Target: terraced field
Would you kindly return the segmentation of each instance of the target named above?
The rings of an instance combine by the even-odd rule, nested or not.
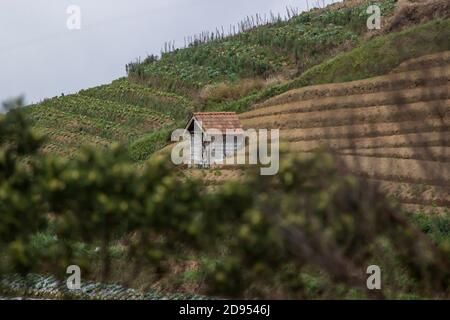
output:
[[[207,38],[178,50],[169,50],[159,57],[153,56],[127,64],[127,77],[68,96],[56,97],[27,108],[36,130],[48,134],[48,142],[43,151],[71,157],[84,144],[102,147],[118,141],[128,146],[131,159],[136,162],[145,161],[155,152],[168,144],[170,132],[176,127],[183,127],[192,111],[222,111],[245,112],[258,103],[254,110],[242,116],[250,126],[281,127],[290,138],[285,141],[296,142],[313,139],[303,133],[308,131],[319,138],[324,134],[329,138],[332,133],[321,133],[325,129],[336,132],[334,138],[346,138],[349,133],[368,138],[376,135],[370,123],[384,123],[383,136],[399,130],[392,127],[392,123],[402,122],[401,133],[413,133],[419,124],[426,133],[446,129],[433,117],[428,117],[429,111],[424,103],[432,101],[444,104],[435,112],[444,114],[448,96],[449,55],[405,61],[425,54],[450,50],[448,12],[440,12],[419,20],[428,22],[411,21],[408,28],[398,26],[374,35],[366,29],[366,11],[370,0],[360,0],[342,4],[336,3],[325,8],[291,15],[284,20],[274,17],[263,23],[252,23],[238,32]],[[398,15],[397,1],[393,0],[378,1],[384,17],[388,20]],[[391,71],[391,75],[366,81],[303,88],[309,85],[362,79]],[[365,130],[365,134],[341,132],[344,126]],[[387,111],[398,104],[400,94],[403,106],[397,115]],[[424,124],[414,121],[417,117],[435,119]]]
[[[187,114],[192,108],[191,103],[188,99],[169,93],[158,91],[130,82],[126,79],[119,79],[110,84],[81,91],[77,94],[53,98],[27,108],[26,112],[37,132],[46,135],[48,142],[43,148],[43,152],[55,154],[59,156],[72,157],[81,146],[90,145],[101,148],[109,145],[114,142],[122,142],[130,145],[143,136],[173,126],[177,121],[184,120]]]
[[[410,208],[422,206],[444,212],[449,204],[446,196],[449,180],[450,55],[448,39],[449,21],[446,11],[429,18],[428,24],[411,21],[409,29],[396,28],[372,37],[366,37],[365,16],[368,1],[358,1],[353,4],[306,12],[289,20],[251,29],[240,34],[201,43],[163,54],[159,59],[148,59],[128,65],[128,77],[119,79],[109,84],[81,91],[77,94],[50,99],[26,109],[36,130],[49,138],[42,151],[62,156],[73,156],[82,145],[93,145],[102,149],[114,142],[122,142],[128,146],[130,158],[139,164],[160,149],[167,151],[168,137],[173,128],[183,126],[191,111],[241,111],[240,118],[247,128],[279,128],[282,143],[291,153],[307,155],[323,149],[335,155],[344,172],[389,185],[386,190]],[[188,175],[202,177],[208,186],[213,187],[231,179],[241,179],[245,175],[241,168],[224,168],[205,172],[188,171]],[[236,88],[250,79],[269,80],[271,76],[280,76],[280,84],[264,82],[266,87],[235,95]],[[380,1],[385,17],[396,16],[396,0]],[[218,100],[203,96],[208,88],[225,90]],[[427,187],[426,194],[410,195],[422,184]],[[440,53],[418,57],[435,51]]]
[[[352,174],[379,184],[387,194],[401,202],[407,210],[434,213],[448,213],[450,202],[449,191],[450,175],[450,51],[426,56],[403,63],[393,73],[380,77],[345,83],[320,85],[292,90],[256,106],[250,111],[239,115],[245,127],[254,128],[280,129],[281,144],[291,153],[307,155],[320,149],[335,155],[340,167],[345,174]],[[206,175],[206,180],[209,185],[219,184],[227,178],[234,179],[241,179],[244,171],[226,168],[219,173],[212,172]]]

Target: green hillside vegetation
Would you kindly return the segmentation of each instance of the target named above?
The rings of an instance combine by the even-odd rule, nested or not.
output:
[[[287,22],[275,16],[266,21],[260,16],[248,19],[241,24],[241,32],[232,31],[233,35],[226,37],[220,32],[215,37],[210,35],[204,44],[200,39],[191,44],[187,48],[164,53],[161,58],[150,56],[141,63],[132,63],[127,66],[129,76],[105,85],[81,91],[77,94],[49,99],[26,109],[37,131],[51,133],[44,149],[51,152],[57,151],[62,156],[73,156],[81,144],[107,145],[117,141],[128,144],[133,159],[137,161],[145,160],[155,151],[168,143],[170,128],[183,126],[192,110],[208,110],[229,109],[229,103],[253,94],[267,86],[268,79],[279,76],[283,79],[300,74],[310,67],[332,57],[341,47],[355,47],[360,42],[365,31],[365,4],[352,8],[314,10],[297,16],[291,11]],[[384,14],[390,15],[396,2],[388,0],[381,3]],[[147,140],[151,146],[145,146]]]
[[[187,117],[191,108],[192,101],[176,94],[165,91],[161,91],[148,87],[144,87],[132,82],[125,78],[121,78],[111,83],[111,84],[80,91],[79,94],[105,100],[110,100],[125,104],[132,104],[141,107],[146,107],[150,106],[151,110],[164,114],[174,120],[182,120]]]
[[[450,20],[436,20],[401,31],[371,38],[367,36],[366,18],[367,1],[353,7],[333,5],[321,10],[316,9],[301,14],[289,13],[287,21],[275,16],[267,21],[260,16],[249,18],[242,22],[239,32],[230,28],[231,35],[226,36],[225,31],[199,36],[183,49],[166,50],[160,58],[152,55],[142,61],[137,61],[127,65],[128,77],[119,79],[109,84],[81,91],[77,94],[64,97],[56,97],[30,107],[27,111],[39,132],[50,133],[49,141],[44,150],[55,151],[64,156],[72,156],[81,144],[106,145],[116,142],[126,143],[133,161],[142,161],[148,159],[152,153],[168,144],[170,132],[174,127],[183,127],[192,111],[247,111],[254,104],[294,88],[320,83],[349,81],[383,74],[393,69],[405,60],[422,55],[450,49]],[[379,1],[384,18],[393,14],[396,4],[394,0]]]
[[[160,60],[150,59],[142,63],[131,63],[128,68],[131,77],[140,79],[145,83],[171,90],[190,89],[195,88],[200,89],[206,85],[224,81],[234,81],[241,79],[260,77],[266,78],[272,75],[278,74],[289,68],[293,68],[298,72],[302,72],[311,66],[321,62],[333,55],[342,45],[353,46],[360,41],[360,36],[366,32],[366,4],[338,10],[314,11],[303,13],[287,21],[278,21],[273,24],[251,29],[238,35],[223,38],[221,33],[218,40],[201,44],[194,43],[185,49],[163,54]],[[383,14],[390,15],[394,7],[394,1],[388,0],[380,4]]]
[[[391,71],[404,61],[424,55],[450,50],[450,19],[437,20],[413,27],[399,32],[377,37],[348,52],[342,53],[322,63],[311,68],[298,77],[284,84],[271,87],[220,107],[226,110],[240,112],[246,111],[254,104],[292,89],[317,84],[336,83],[363,79],[385,74]]]
[[[37,131],[47,134],[50,142],[44,147],[50,150],[54,150],[53,146],[64,147],[60,155],[71,156],[82,145],[86,144],[97,145],[108,145],[114,142],[129,144],[147,134],[158,131],[163,128],[172,127],[180,120],[184,121],[192,107],[190,102],[183,98],[169,93],[160,92],[143,87],[135,86],[124,79],[119,79],[110,85],[102,86],[82,91],[77,94],[48,99],[41,103],[26,108],[26,113]],[[100,139],[104,143],[99,143]]]
[[[39,105],[27,108],[26,112],[37,130],[43,132],[54,132],[59,130],[60,134],[49,139],[50,144],[56,144],[61,143],[68,148],[75,147],[74,151],[82,144],[91,144],[98,145],[99,138],[104,140],[106,145],[115,141],[119,142],[128,143],[140,137],[143,133],[157,130],[169,124],[173,123],[173,119],[150,108],[141,107],[109,100],[103,100],[79,94],[47,100]]]

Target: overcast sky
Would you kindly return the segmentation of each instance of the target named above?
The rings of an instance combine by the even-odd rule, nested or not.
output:
[[[28,103],[40,101],[44,98],[77,91],[84,88],[106,83],[125,75],[125,64],[140,56],[144,57],[151,53],[159,53],[165,41],[175,40],[177,46],[184,45],[184,37],[206,30],[212,30],[223,25],[228,26],[237,22],[245,16],[257,13],[284,12],[286,6],[297,7],[302,10],[306,9],[306,0],[65,0],[0,0],[0,101],[23,94]],[[81,30],[68,30],[67,25],[68,15],[67,8],[71,5],[77,5],[81,10]]]

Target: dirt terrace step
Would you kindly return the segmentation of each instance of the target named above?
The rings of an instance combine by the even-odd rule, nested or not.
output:
[[[346,139],[323,139],[311,141],[302,141],[285,143],[281,142],[281,146],[292,152],[311,152],[323,148],[330,150],[352,149],[352,150],[373,148],[416,147],[446,147],[450,146],[450,132],[428,132],[426,133],[414,133],[368,138]]]
[[[443,206],[450,206],[450,195],[447,188],[443,186],[432,186],[424,184],[413,184],[379,180],[368,180],[378,185],[382,191],[390,197],[402,203],[407,204]]]
[[[414,204],[402,204],[402,208],[408,212],[414,213],[418,213],[432,215],[446,215],[450,214],[450,208],[447,206],[434,206]]]
[[[419,119],[434,118],[436,117],[444,119],[450,117],[450,99],[446,100],[439,100],[427,102],[419,102],[401,105],[388,105],[348,109],[319,111],[304,113],[298,113],[263,116],[242,121],[245,128],[287,129],[300,128],[328,127],[335,126],[352,125],[364,123],[390,122],[399,121],[411,121]]]
[[[400,203],[403,207],[409,211],[414,212],[422,210],[429,211],[436,213],[448,212],[450,203],[450,196],[448,189],[445,185],[430,185],[420,181],[412,182],[383,180],[378,178],[365,178],[370,182],[378,185],[382,192],[392,199]],[[248,166],[238,170],[234,167],[226,167],[228,168],[217,169],[213,171],[220,172],[220,175],[215,175],[211,172],[204,174],[197,170],[190,173],[190,174],[198,177],[202,176],[209,192],[214,192],[220,190],[221,185],[228,181],[238,181],[245,179]],[[428,210],[432,208],[437,210]]]
[[[426,55],[418,58],[409,60],[400,64],[397,68],[393,70],[394,73],[401,72],[410,71],[428,68],[432,68],[440,66],[444,66],[450,63],[450,51],[447,51],[438,53]]]
[[[337,151],[339,154],[348,155],[365,156],[374,157],[383,157],[403,159],[430,160],[432,161],[447,162],[450,167],[450,147],[435,146],[433,147],[389,147],[362,149],[353,149],[339,150]]]
[[[432,118],[426,119],[419,119],[411,121],[397,122],[386,122],[365,124],[361,124],[350,126],[324,127],[314,128],[308,128],[286,129],[280,131],[280,140],[287,141],[306,141],[322,139],[329,139],[344,138],[348,139],[377,137],[411,133],[417,133],[450,131],[450,119]]]
[[[443,163],[431,161],[404,159],[382,158],[355,156],[344,156],[338,155],[336,159],[343,173],[351,174],[365,178],[385,180],[391,181],[442,186],[447,186],[450,181],[449,168],[448,163]]]
[[[450,83],[435,87],[424,87],[394,91],[381,92],[377,93],[353,95],[349,96],[331,97],[312,100],[293,102],[250,111],[239,115],[239,118],[243,121],[263,116],[296,113],[303,113],[321,111],[367,107],[382,105],[395,105],[419,102],[424,102],[434,100],[442,100],[450,98]]]
[[[343,96],[372,93],[405,89],[414,88],[421,86],[434,86],[442,84],[449,80],[450,69],[450,65],[446,65],[433,68],[410,71],[391,74],[367,79],[341,83],[324,84],[294,89],[272,98],[254,106],[255,109],[263,108],[295,101],[302,101],[321,98]]]

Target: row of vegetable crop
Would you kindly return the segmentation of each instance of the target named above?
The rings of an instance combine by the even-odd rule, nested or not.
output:
[[[42,151],[71,157],[82,145],[89,145],[99,147],[104,147],[113,142],[121,142],[133,145],[133,142],[155,132],[157,136],[161,137],[160,131],[168,127],[173,127],[175,118],[179,122],[185,121],[192,107],[191,102],[186,98],[167,93],[159,92],[131,82],[126,79],[121,79],[109,85],[101,86],[86,90],[77,94],[49,99],[38,105],[27,107],[26,112],[36,130],[41,134],[47,136],[47,142]],[[155,141],[151,138],[150,145],[144,147],[145,151],[136,151],[141,148],[130,148],[134,157],[144,161],[149,155],[149,150],[153,152],[166,143],[165,139]]]
[[[193,107],[193,102],[187,98],[175,94],[153,89],[130,81],[125,78],[121,78],[107,85],[100,86],[85,90],[80,91],[79,94],[105,100],[114,101],[122,104],[139,106],[159,113],[176,120],[187,118],[188,113]]]
[[[40,106],[27,114],[35,127],[40,127],[52,129],[62,129],[73,133],[77,133],[83,135],[88,135],[100,137],[111,142],[116,141],[122,141],[124,142],[133,140],[142,134],[142,132],[133,127],[121,125],[121,124],[105,120],[101,118],[94,118],[83,115],[67,113],[54,108],[48,107]]]
[[[87,281],[82,281],[80,289],[74,290],[68,290],[65,281],[59,281],[52,276],[46,276],[34,274],[30,274],[26,276],[14,275],[4,276],[0,281],[0,294],[11,296],[20,296],[24,298],[63,299],[106,300],[201,300],[207,300],[208,298],[203,296],[188,294],[166,293],[150,290],[143,292],[133,289],[127,288],[117,284],[104,284]]]
[[[42,127],[40,126],[35,126],[33,129],[41,135],[46,137],[47,140],[56,145],[64,146],[79,147],[85,145],[106,146],[112,142],[108,140],[95,135],[81,133],[62,129]]]
[[[368,1],[354,7],[343,7],[339,9],[305,12],[289,20],[249,30],[234,36],[164,54],[159,61],[154,59],[144,62],[141,67],[136,66],[130,74],[139,73],[140,78],[163,78],[162,86],[170,87],[170,78],[175,82],[181,82],[194,88],[200,88],[204,85],[219,81],[258,76],[267,76],[280,71],[283,66],[289,65],[296,66],[301,65],[303,69],[310,67],[328,57],[332,54],[333,50],[346,43],[357,43],[361,34],[366,31],[367,7],[372,2]],[[395,6],[395,0],[385,0],[378,3],[384,15],[391,14]]]
[[[153,111],[149,109],[127,104],[123,104],[108,100],[104,100],[81,95],[71,95],[49,100],[45,102],[41,105],[47,106],[73,114],[82,115],[93,118],[100,118],[109,121],[149,131],[153,129],[156,129],[171,121],[169,117]]]

